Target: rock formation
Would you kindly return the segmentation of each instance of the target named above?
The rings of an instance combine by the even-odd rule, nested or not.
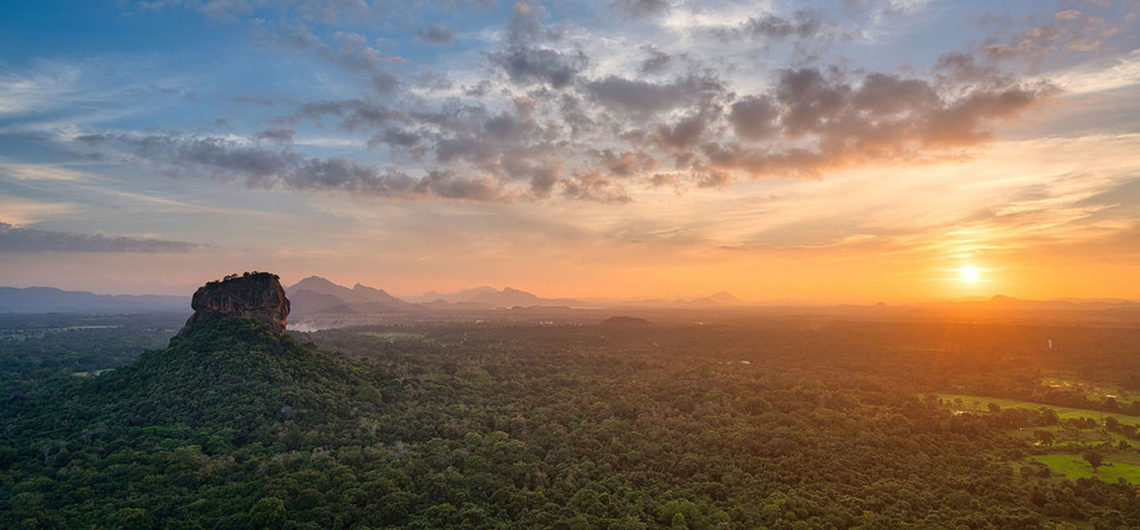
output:
[[[191,305],[194,313],[179,334],[183,335],[195,325],[211,318],[228,316],[248,318],[267,323],[274,332],[281,334],[285,332],[286,318],[290,310],[290,304],[276,274],[261,272],[247,273],[240,275],[231,275],[220,281],[212,281],[199,288],[194,294]]]

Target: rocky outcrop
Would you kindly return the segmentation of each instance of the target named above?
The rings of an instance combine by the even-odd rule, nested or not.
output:
[[[179,334],[183,335],[197,324],[213,318],[229,316],[247,318],[267,323],[274,332],[282,335],[285,331],[287,317],[290,311],[290,304],[276,274],[260,272],[247,273],[240,275],[231,275],[220,281],[209,282],[197,290],[193,297],[191,307],[195,311]]]

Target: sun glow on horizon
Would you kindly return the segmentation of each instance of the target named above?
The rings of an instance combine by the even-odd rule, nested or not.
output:
[[[966,265],[958,269],[959,277],[959,281],[966,283],[976,283],[982,281],[981,277],[982,269],[972,265]]]

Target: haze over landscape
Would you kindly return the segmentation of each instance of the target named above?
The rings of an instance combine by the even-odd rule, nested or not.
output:
[[[11,0],[0,3],[0,528],[743,530],[940,528],[1054,530],[1140,528],[1140,55],[1140,0],[584,0]]]
[[[854,0],[821,3],[631,0],[564,3],[472,1],[396,3],[328,0],[292,2],[150,1],[146,2],[8,2],[0,10],[0,283],[20,287],[44,285],[103,293],[184,295],[204,281],[237,270],[273,270],[292,283],[316,273],[346,286],[362,282],[404,297],[484,286],[511,286],[549,298],[695,298],[723,290],[751,303],[913,302],[1002,294],[1019,298],[1140,297],[1138,269],[1138,68],[1136,2],[930,2],[918,0]]]

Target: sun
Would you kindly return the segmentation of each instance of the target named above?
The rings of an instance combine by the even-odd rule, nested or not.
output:
[[[981,269],[975,266],[967,265],[958,269],[960,281],[968,283],[974,283],[981,280]]]

